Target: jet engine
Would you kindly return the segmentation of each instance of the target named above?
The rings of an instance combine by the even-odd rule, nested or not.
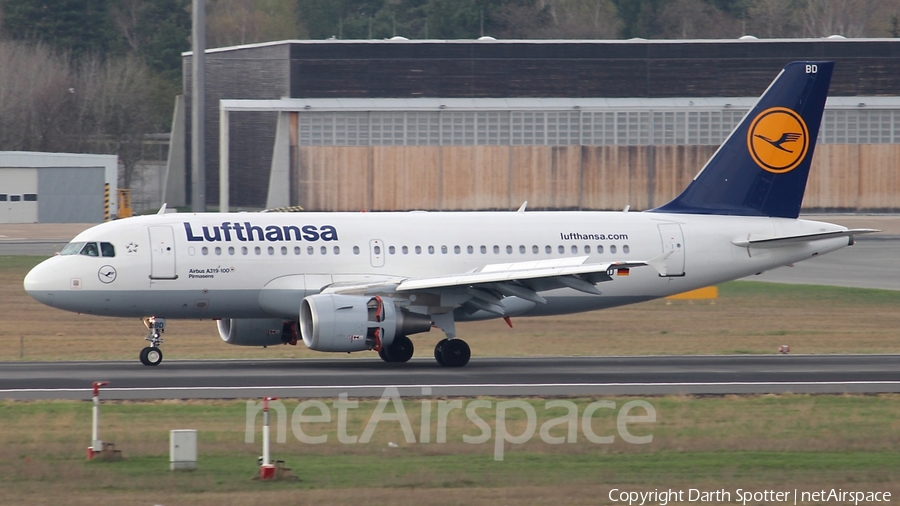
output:
[[[374,296],[327,294],[315,294],[303,299],[300,310],[300,329],[303,340],[307,347],[313,350],[331,352],[349,352],[376,349],[389,346],[396,336],[430,331],[431,321],[429,316],[411,312],[404,308],[397,308],[392,300]]]
[[[265,346],[283,344],[290,342],[294,339],[294,322],[286,321],[282,319],[223,319],[216,322],[221,339],[229,344],[243,346]]]

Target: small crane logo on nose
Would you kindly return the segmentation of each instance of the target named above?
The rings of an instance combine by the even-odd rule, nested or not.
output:
[[[115,268],[106,264],[105,266],[101,267],[98,273],[98,277],[101,282],[105,284],[111,283],[115,280],[117,276],[117,272]]]

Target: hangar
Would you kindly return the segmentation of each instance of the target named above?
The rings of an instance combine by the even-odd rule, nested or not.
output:
[[[106,197],[117,193],[118,158],[114,155],[106,155],[0,151],[0,223],[98,223],[104,221],[107,213],[116,214],[115,202]]]
[[[696,41],[404,41],[286,41],[207,50],[207,192],[210,202],[250,208],[285,202],[319,210],[398,209],[498,209],[515,207],[525,199],[547,209],[644,209],[673,196],[693,175],[786,62],[802,59],[826,59],[838,61],[816,161],[824,178],[813,181],[804,208],[827,210],[898,210],[900,183],[890,169],[900,163],[900,96],[900,39],[821,39]],[[189,111],[191,82],[186,71],[185,89]],[[189,142],[189,126],[181,137]]]

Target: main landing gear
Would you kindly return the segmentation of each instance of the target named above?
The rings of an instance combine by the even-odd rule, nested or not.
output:
[[[395,337],[391,344],[386,347],[382,347],[379,351],[379,356],[384,362],[399,363],[404,363],[410,360],[414,352],[414,346],[411,340],[406,336],[401,335]]]
[[[461,339],[456,338],[452,339],[443,339],[435,346],[434,357],[438,364],[447,367],[462,367],[467,364],[471,356],[471,351],[469,345]],[[412,341],[406,336],[396,336],[391,345],[378,350],[379,356],[383,361],[393,363],[401,363],[409,361],[413,355],[414,349]]]
[[[447,367],[462,367],[467,364],[471,356],[471,351],[469,345],[464,341],[455,337],[454,339],[443,339],[435,346],[434,353],[434,357],[438,364]]]
[[[141,363],[147,366],[155,366],[160,364],[163,358],[163,354],[159,345],[163,343],[161,336],[165,329],[165,319],[151,316],[143,318],[143,322],[148,329],[150,334],[144,339],[150,342],[150,346],[143,348],[140,353],[140,359]]]

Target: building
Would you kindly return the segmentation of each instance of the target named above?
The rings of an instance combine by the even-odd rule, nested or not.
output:
[[[817,160],[827,178],[811,182],[812,195],[804,203],[806,209],[900,210],[900,188],[888,169],[900,163],[900,39],[821,39],[694,41],[631,40],[627,41],[286,41],[208,50],[207,57],[207,202],[218,203],[219,173],[228,172],[226,200],[233,207],[263,207],[275,201],[324,210],[393,209],[488,209],[517,207],[523,199],[548,209],[616,209],[624,203],[636,210],[659,204],[681,189],[787,61],[824,59],[837,61],[828,111],[824,120]],[[190,161],[190,53],[185,53],[186,159]],[[225,150],[218,145],[222,134],[230,140]],[[227,130],[218,128],[227,113]],[[221,164],[220,151],[229,155]]]
[[[107,199],[109,195],[115,196],[117,191],[118,156],[112,155],[24,152],[0,152],[0,223],[102,223],[108,214],[113,216],[116,211],[114,199]]]

